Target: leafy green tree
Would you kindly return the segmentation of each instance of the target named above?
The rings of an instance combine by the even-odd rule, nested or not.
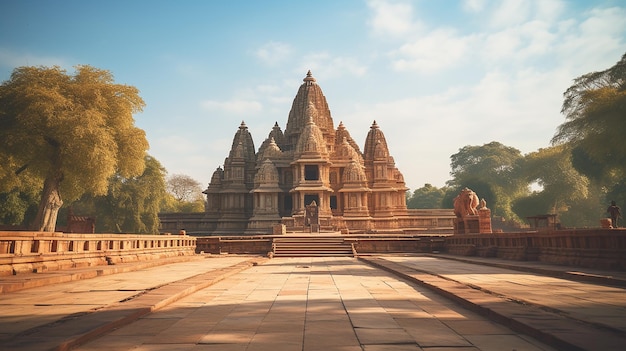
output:
[[[451,173],[452,179],[447,182],[449,188],[444,197],[443,203],[446,207],[451,206],[453,200],[462,188],[468,187],[474,191],[481,199],[485,199],[493,215],[501,216],[507,219],[518,219],[511,209],[511,203],[514,199],[527,193],[527,186],[518,174],[517,165],[522,156],[519,150],[494,141],[480,146],[466,146],[460,149],[458,153],[451,156]]]
[[[597,194],[589,191],[591,184],[588,178],[577,171],[573,166],[571,152],[564,144],[547,148],[543,148],[528,154],[520,162],[521,173],[528,184],[537,183],[541,190],[537,191],[525,198],[519,199],[514,203],[514,209],[519,216],[523,217],[540,214],[557,214],[564,225],[575,226],[589,225],[597,221],[599,204]]]
[[[126,178],[141,174],[145,167],[144,158],[148,145],[144,131],[134,126],[133,114],[141,111],[144,104],[135,87],[115,83],[110,72],[85,65],[76,67],[75,75],[70,75],[59,67],[20,67],[15,69],[9,79],[0,85],[0,162],[4,163],[0,171],[0,192],[10,192],[16,189],[24,189],[31,180],[36,179],[43,185],[40,204],[32,229],[43,231],[54,231],[59,209],[65,199],[71,201],[86,193],[103,194],[107,192],[110,177],[117,172],[121,176]]]
[[[37,211],[37,198],[39,195],[37,191],[24,192],[16,189],[10,192],[0,194],[0,224],[15,226],[21,226],[26,222],[33,220]]]
[[[107,194],[96,196],[89,194],[84,195],[79,201],[71,203],[75,213],[94,215],[96,219],[96,232],[123,233],[159,233],[159,222],[158,215],[162,203],[167,195],[165,187],[165,179],[166,171],[157,160],[150,156],[145,156],[145,171],[139,176],[127,178],[117,174],[110,178]]]
[[[573,150],[573,162],[577,169],[606,187],[611,195],[626,198],[626,194],[619,191],[625,188],[626,168],[626,120],[626,53],[613,67],[602,71],[589,73],[575,79],[573,85],[564,92],[564,100],[561,111],[565,116],[566,121],[560,125],[551,142],[556,145],[568,142]]]
[[[408,196],[407,201],[407,208],[414,209],[442,208],[442,201],[445,194],[445,190],[436,187],[426,182],[423,187],[415,190],[411,195],[407,193]]]

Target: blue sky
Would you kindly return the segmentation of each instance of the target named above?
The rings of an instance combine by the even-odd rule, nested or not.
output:
[[[370,124],[375,120],[386,136],[391,153],[411,190],[428,183],[442,187],[449,178],[450,156],[464,146],[498,141],[527,153],[549,145],[558,125],[565,121],[560,112],[563,92],[582,74],[612,67],[626,51],[626,3],[618,0],[595,1],[523,0],[412,1],[358,0],[283,1],[204,0],[192,1],[0,0],[0,81],[7,80],[15,67],[29,65],[58,65],[70,71],[80,63],[112,71],[116,82],[136,86],[147,105],[143,112],[135,116],[137,126],[146,131],[151,153],[172,174],[187,174],[206,186],[214,169],[222,165],[241,120],[247,123],[258,149],[276,121],[284,131],[291,103],[309,68],[324,92],[336,126],[341,120],[362,149]]]

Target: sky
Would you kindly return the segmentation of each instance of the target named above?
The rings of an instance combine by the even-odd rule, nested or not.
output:
[[[342,0],[297,1],[293,0],[189,0],[173,1],[151,0],[0,0],[0,81],[6,81],[17,66],[59,66],[71,73],[76,65],[89,65],[112,72],[116,82],[137,87],[147,107],[135,117],[135,124],[146,132],[151,154],[172,174],[184,174],[207,186],[215,169],[223,164],[241,121],[247,124],[257,149],[277,122],[284,131],[293,99],[309,69],[325,95],[336,127],[341,121],[361,148],[374,119],[385,134],[390,152],[412,191],[428,183],[441,188],[450,178],[450,157],[466,145],[479,146],[494,141],[516,148],[524,155],[549,146],[558,126],[566,120],[560,112],[564,93],[576,77],[613,66],[626,51],[626,2],[618,0],[575,1],[555,0],[470,0],[462,1]]]

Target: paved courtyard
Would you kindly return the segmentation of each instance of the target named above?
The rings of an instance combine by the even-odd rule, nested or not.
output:
[[[270,260],[259,257],[227,255],[207,258],[197,257],[189,261],[72,282],[49,285],[0,295],[0,349],[23,350],[233,350],[349,350],[380,351],[425,350],[435,351],[596,349],[601,350],[622,349],[625,331],[626,300],[623,288],[577,282],[536,274],[424,256],[388,256],[359,259],[344,257],[320,258],[275,258]],[[535,323],[544,321],[560,331],[567,330],[577,332],[578,324],[601,340],[590,347],[581,340],[577,348],[537,340],[546,336],[539,330],[514,331],[517,319],[521,316]],[[466,299],[466,303],[444,297],[431,289],[436,285]],[[485,316],[484,305],[501,318],[496,322]],[[582,339],[590,338],[582,332]]]

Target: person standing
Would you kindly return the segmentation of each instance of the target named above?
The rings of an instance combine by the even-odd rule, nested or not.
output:
[[[615,201],[611,201],[611,205],[607,208],[607,213],[609,213],[612,223],[611,223],[613,228],[617,228],[618,226],[618,218],[621,217],[621,213],[620,208],[621,207],[617,206]]]

